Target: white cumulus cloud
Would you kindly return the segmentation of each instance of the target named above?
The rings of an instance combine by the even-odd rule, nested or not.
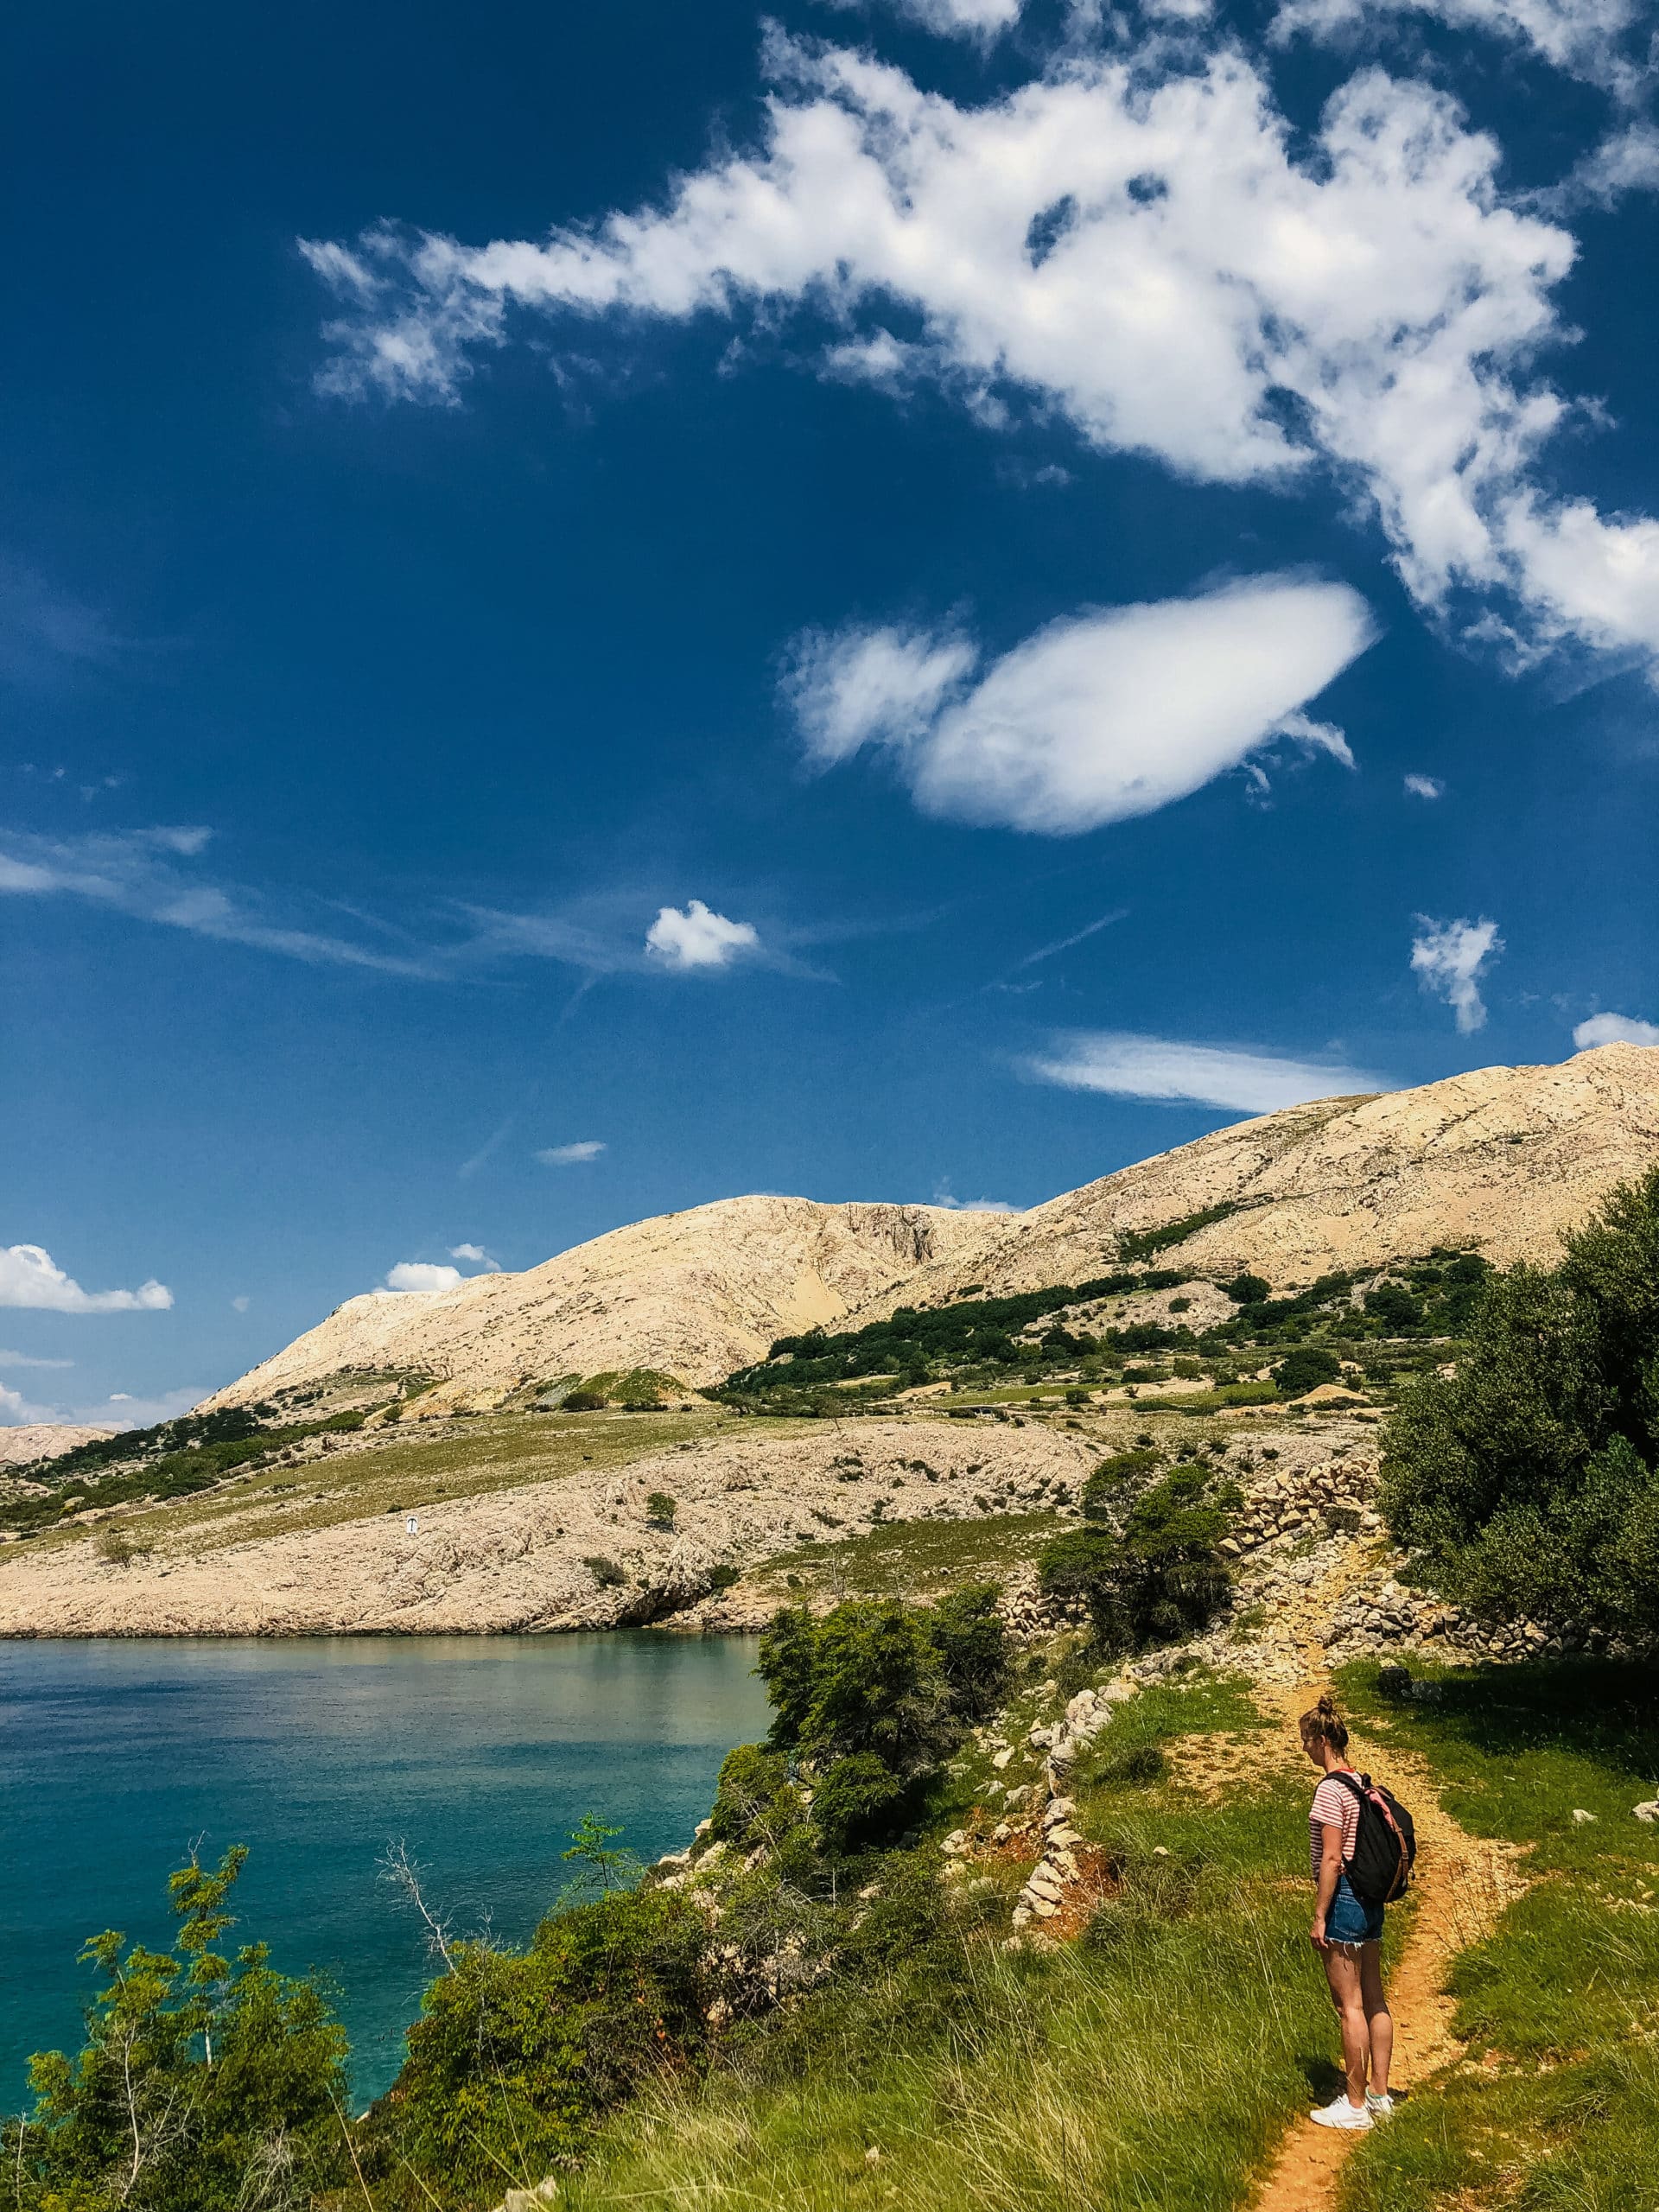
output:
[[[483,1248],[474,1243],[464,1243],[449,1249],[449,1255],[452,1260],[466,1262],[479,1266],[483,1272],[493,1273],[502,1271],[500,1264]]]
[[[519,319],[747,318],[770,331],[794,308],[836,324],[823,372],[843,376],[856,358],[895,391],[930,376],[993,431],[1034,407],[1102,450],[1145,454],[1193,480],[1291,488],[1313,468],[1368,493],[1409,590],[1435,613],[1460,620],[1464,594],[1486,601],[1484,620],[1533,652],[1564,639],[1659,655],[1659,525],[1556,498],[1541,474],[1547,444],[1579,410],[1548,381],[1542,359],[1572,336],[1553,296],[1576,257],[1572,235],[1501,182],[1502,148],[1434,86],[1364,66],[1336,89],[1313,130],[1291,130],[1266,72],[1232,37],[1199,28],[1178,42],[1155,25],[1140,44],[1086,55],[976,102],[955,103],[866,54],[768,39],[776,85],[759,145],[721,153],[652,205],[482,247],[383,226],[350,245],[313,242],[304,250],[342,302],[325,390],[454,404],[479,352],[510,342]],[[1599,35],[1592,3],[1558,9],[1572,41]],[[1520,19],[1517,0],[1466,0],[1471,14]],[[1548,0],[1535,0],[1535,37],[1549,43]],[[1602,21],[1623,20],[1626,0],[1605,0]]]
[[[1478,985],[1489,963],[1500,956],[1504,948],[1497,923],[1489,919],[1438,922],[1419,916],[1420,935],[1414,939],[1409,963],[1422,988],[1452,1007],[1459,1033],[1471,1033],[1484,1027],[1488,1014]]]
[[[1341,1064],[1311,1063],[1252,1048],[1214,1046],[1124,1033],[1074,1032],[1056,1036],[1048,1052],[1027,1060],[1024,1071],[1039,1080],[1068,1088],[1157,1102],[1192,1102],[1262,1114],[1319,1098],[1368,1093],[1391,1087],[1375,1076]]]
[[[965,1212],[1003,1215],[1015,1215],[1022,1210],[1013,1203],[983,1197],[967,1200],[955,1197],[947,1183],[942,1182],[936,1189],[930,1203],[938,1208]]]
[[[47,1251],[35,1244],[19,1244],[0,1249],[0,1306],[43,1309],[78,1314],[124,1311],[157,1311],[169,1309],[174,1303],[171,1291],[152,1278],[135,1290],[120,1289],[88,1293],[54,1262]]]
[[[1643,1046],[1659,1046],[1659,1025],[1611,1012],[1593,1016],[1578,1024],[1572,1033],[1575,1048],[1582,1050],[1616,1042],[1624,1042]]]
[[[603,1141],[586,1140],[571,1141],[538,1150],[534,1156],[540,1163],[550,1166],[566,1166],[589,1162],[606,1152],[607,1147]]]
[[[760,950],[760,941],[755,927],[747,922],[734,921],[709,908],[702,900],[692,898],[683,910],[664,906],[645,934],[646,954],[672,969],[682,971],[725,969],[743,955]]]
[[[1341,732],[1299,711],[1370,642],[1375,630],[1366,603],[1346,586],[1275,575],[1189,599],[1098,611],[1053,623],[966,682],[976,657],[970,645],[880,631],[807,639],[785,683],[811,760],[840,760],[868,741],[892,748],[921,809],[934,815],[1049,834],[1072,834],[1154,810],[1195,791],[1280,735],[1353,764]]]
[[[404,1262],[395,1264],[385,1276],[385,1287],[391,1292],[400,1294],[436,1294],[454,1289],[465,1280],[456,1267],[438,1263]]]
[[[1410,772],[1403,776],[1403,787],[1407,793],[1427,801],[1436,801],[1444,796],[1446,786],[1441,779],[1421,772]]]

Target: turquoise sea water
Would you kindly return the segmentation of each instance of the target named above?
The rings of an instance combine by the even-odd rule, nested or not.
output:
[[[0,2109],[18,2109],[31,2050],[75,2046],[92,1978],[74,1959],[86,1935],[112,1925],[162,1948],[169,1936],[164,1879],[199,1836],[204,1858],[242,1840],[251,1853],[237,1893],[240,1939],[269,1941],[279,1968],[321,1967],[334,1981],[352,2043],[353,2093],[365,2102],[391,2080],[429,1967],[418,1929],[377,1872],[377,1859],[397,1839],[428,1869],[429,1894],[462,1934],[488,1924],[505,1941],[524,1940],[572,1872],[559,1858],[575,1821],[590,1808],[626,1830],[621,1840],[647,1859],[683,1845],[707,1808],[724,1752],[767,1726],[752,1642],[622,1633],[549,1638],[469,1637],[0,1643]]]

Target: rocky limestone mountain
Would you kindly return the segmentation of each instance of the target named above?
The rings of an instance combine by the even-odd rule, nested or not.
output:
[[[1562,1230],[1584,1218],[1611,1185],[1659,1161],[1659,1051],[1618,1043],[1583,1052],[1559,1065],[1481,1070],[1410,1090],[1317,1102],[1242,1122],[1114,1173],[1015,1217],[760,1196],[719,1202],[615,1230],[523,1274],[474,1277],[451,1292],[358,1297],[207,1404],[245,1403],[321,1382],[343,1370],[417,1370],[441,1379],[428,1409],[489,1408],[537,1379],[643,1366],[703,1386],[761,1357],[778,1335],[881,1318],[900,1304],[938,1304],[976,1289],[987,1295],[1081,1281],[1116,1265],[1121,1237],[1219,1211],[1153,1261],[1220,1279],[1248,1268],[1284,1291],[1334,1268],[1370,1269],[1447,1244],[1471,1244],[1495,1262],[1555,1258]]]
[[[1312,1103],[1243,1122],[1107,1176],[1012,1219],[981,1223],[981,1242],[925,1262],[906,1282],[877,1294],[854,1318],[855,1323],[887,1315],[895,1306],[945,1303],[975,1285],[991,1295],[1084,1281],[1113,1267],[1121,1238],[1228,1209],[1148,1261],[1221,1280],[1248,1268],[1285,1292],[1332,1269],[1372,1269],[1446,1245],[1471,1245],[1496,1264],[1559,1259],[1562,1231],[1582,1221],[1611,1185],[1659,1164],[1659,1050],[1618,1043],[1582,1052],[1560,1065],[1484,1069],[1408,1090]]]
[[[373,1293],[347,1300],[319,1325],[205,1403],[209,1407],[256,1402],[352,1370],[417,1372],[439,1378],[441,1387],[422,1401],[424,1410],[488,1410],[536,1382],[631,1367],[656,1370],[696,1388],[760,1358],[779,1335],[840,1323],[850,1311],[981,1236],[983,1217],[939,1208],[875,1204],[831,1205],[787,1197],[752,1196],[713,1203],[614,1230],[523,1273],[475,1276],[444,1293]]]
[[[116,1432],[109,1426],[39,1423],[0,1427],[0,1467],[24,1465],[38,1460],[59,1457],[76,1447]]]

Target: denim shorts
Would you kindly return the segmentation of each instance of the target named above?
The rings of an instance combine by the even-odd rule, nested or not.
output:
[[[1381,1940],[1383,1932],[1384,1906],[1379,1903],[1369,1903],[1357,1898],[1344,1872],[1340,1875],[1325,1920],[1325,1934],[1327,1942],[1350,1946]]]

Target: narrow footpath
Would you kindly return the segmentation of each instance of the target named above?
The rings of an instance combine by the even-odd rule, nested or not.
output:
[[[1390,2086],[1408,2096],[1440,2069],[1461,2057],[1464,2048],[1452,2030],[1453,2004],[1443,1987],[1454,1955],[1490,1932],[1505,1907],[1527,1886],[1514,1847],[1471,1836],[1442,1808],[1433,1773],[1421,1758],[1354,1730],[1349,1752],[1356,1766],[1385,1782],[1413,1810],[1418,1841],[1418,1870],[1406,1940],[1393,1961],[1385,1983],[1396,2029]],[[1252,2202],[1252,2212],[1335,2212],[1342,2167],[1363,2136],[1317,2127],[1304,2113],[1287,2128]],[[1321,1642],[1308,1636],[1313,1613],[1324,1614],[1340,1588],[1341,1573],[1313,1596],[1310,1613],[1284,1624],[1301,1649],[1303,1681],[1275,1695],[1289,1732],[1329,1684]],[[1333,2018],[1331,2048],[1338,2049]]]

